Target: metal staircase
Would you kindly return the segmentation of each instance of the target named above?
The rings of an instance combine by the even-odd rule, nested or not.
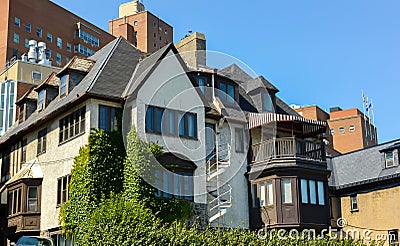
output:
[[[223,173],[230,167],[231,163],[231,146],[227,144],[223,146],[216,145],[215,154],[209,157],[209,159],[207,162],[207,185],[209,200],[209,223],[218,222],[218,224],[223,223],[223,217],[227,212],[227,211],[232,205],[232,187],[224,181],[223,177]]]

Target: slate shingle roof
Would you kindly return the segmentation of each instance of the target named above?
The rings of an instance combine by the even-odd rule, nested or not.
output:
[[[95,61],[91,69],[82,80],[67,96],[62,98],[57,97],[41,112],[35,112],[25,121],[21,123],[15,123],[0,139],[0,147],[10,139],[17,136],[21,136],[33,126],[44,124],[50,118],[62,113],[73,105],[86,97],[94,95],[112,99],[119,100],[132,75],[135,68],[143,54],[124,39],[120,37],[109,43],[88,59]]]
[[[396,176],[400,176],[400,166],[396,166],[389,168],[385,168],[385,154],[380,152],[400,142],[400,139],[393,141],[346,154],[328,159],[328,164],[332,171],[332,175],[329,181],[330,185],[338,189],[354,186],[361,184],[390,178]]]

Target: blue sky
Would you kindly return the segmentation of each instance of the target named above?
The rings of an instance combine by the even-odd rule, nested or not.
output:
[[[380,143],[400,137],[400,115],[397,111],[400,76],[400,16],[398,12],[400,8],[400,0],[387,0],[379,1],[373,0],[329,1],[313,0],[293,1],[285,0],[275,1],[265,0],[243,1],[212,0],[195,1],[181,0],[157,1],[143,0],[147,9],[167,22],[174,27],[174,42],[179,41],[190,30],[206,33],[208,49],[232,55],[249,66],[258,74],[263,75],[280,89],[279,96],[289,104],[308,105],[316,104],[327,110],[334,105],[344,108],[362,107],[361,90],[374,102],[375,118]],[[104,1],[87,0],[83,1],[71,0],[55,0],[55,2],[108,31],[108,21],[118,16],[118,5],[128,0]]]

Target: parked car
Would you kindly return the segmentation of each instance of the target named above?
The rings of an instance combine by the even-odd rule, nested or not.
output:
[[[14,243],[10,244],[12,245],[19,246],[54,246],[52,240],[49,238],[42,237],[28,236],[23,236],[18,240],[16,244]]]

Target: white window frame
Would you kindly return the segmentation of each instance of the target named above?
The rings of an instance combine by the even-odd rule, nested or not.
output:
[[[394,152],[392,151],[390,152],[385,153],[385,166],[386,168],[390,168],[394,166]],[[391,158],[388,158],[388,154],[392,155],[391,156]]]
[[[283,178],[285,179],[281,179],[281,185],[282,203],[285,204],[291,204],[293,203],[292,186],[292,179],[288,178]],[[287,182],[288,181],[290,182]]]
[[[355,212],[359,211],[358,200],[357,194],[355,195],[350,196],[350,204],[351,212]]]

